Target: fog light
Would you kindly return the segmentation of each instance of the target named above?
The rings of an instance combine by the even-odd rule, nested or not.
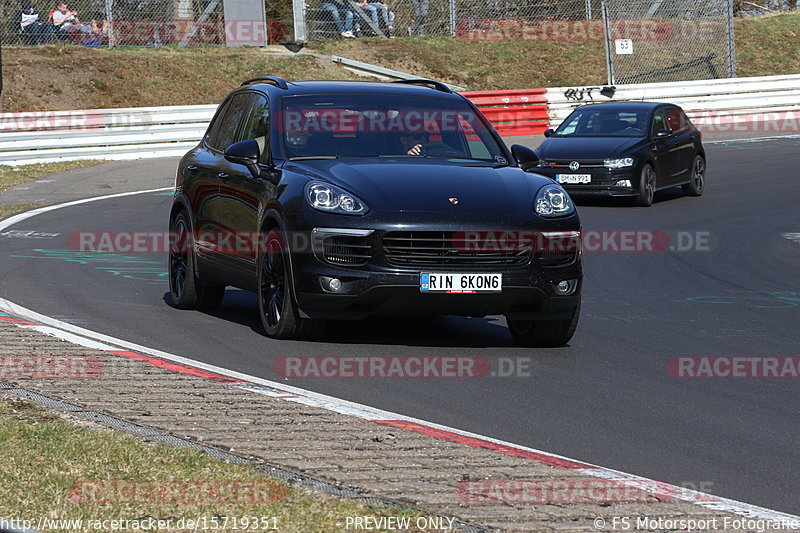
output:
[[[325,276],[320,276],[320,283],[324,291],[329,292],[339,292],[343,288],[343,284],[341,280],[337,278],[333,278]]]
[[[574,293],[576,289],[578,284],[576,279],[572,279],[570,280],[563,280],[553,285],[554,290],[557,295],[561,296],[565,296]]]
[[[630,180],[618,180],[615,185],[619,187],[631,187],[631,183]]]

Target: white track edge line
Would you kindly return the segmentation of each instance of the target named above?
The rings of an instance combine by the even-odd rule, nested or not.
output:
[[[0,231],[1,231],[15,224],[24,220],[43,213],[63,208],[101,200],[109,199],[148,193],[161,192],[174,189],[174,187],[161,188],[138,191],[119,193],[108,195],[87,198],[38,208],[14,215],[4,220],[0,221]]]
[[[0,297],[0,310],[16,317],[50,326],[48,333],[58,337],[62,331],[64,340],[72,339],[71,333],[90,339],[151,355],[174,362],[241,380],[245,382],[234,386],[274,397],[276,392],[288,392],[299,397],[284,400],[318,407],[342,414],[354,416],[366,420],[402,420],[497,444],[554,458],[581,463],[594,468],[576,469],[572,471],[628,484],[651,487],[658,487],[661,492],[690,503],[717,511],[725,511],[750,518],[787,522],[800,523],[800,517],[746,503],[692,490],[599,466],[547,452],[392,412],[249,375],[143,346],[67,323],[30,310],[6,299]],[[66,207],[113,198],[165,191],[173,188],[164,188],[115,194],[90,198],[48,206],[16,215],[0,222],[0,231],[18,222],[42,213]],[[273,390],[266,391],[253,385],[264,387]]]
[[[754,142],[766,140],[785,139],[793,139],[800,138],[800,134],[790,134],[788,135],[782,135],[748,138],[730,139],[724,140],[704,141],[703,144],[715,144],[735,142]]]

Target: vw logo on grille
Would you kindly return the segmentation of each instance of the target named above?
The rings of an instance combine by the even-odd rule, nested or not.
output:
[[[573,171],[575,171],[579,170],[580,166],[580,164],[576,161],[572,161],[569,165],[569,169]]]

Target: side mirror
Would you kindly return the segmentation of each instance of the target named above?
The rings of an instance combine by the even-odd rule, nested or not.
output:
[[[246,166],[255,181],[260,181],[266,180],[277,185],[280,180],[280,171],[272,168],[264,172],[258,162],[261,157],[261,150],[258,146],[258,143],[252,139],[231,144],[225,152],[225,158],[232,163]]]
[[[673,135],[673,130],[667,129],[659,129],[661,130],[657,130],[655,134],[656,138],[664,138],[669,137]]]
[[[512,145],[511,151],[516,161],[523,170],[527,171],[537,166],[539,162],[539,158],[535,151],[530,148],[520,145]]]
[[[255,179],[260,176],[260,170],[258,166],[258,162],[260,157],[260,152],[258,144],[255,140],[244,140],[231,145],[225,150],[224,155],[225,159],[229,162],[246,166]]]
[[[543,135],[547,138],[549,138],[554,132],[555,131],[551,128],[547,128],[543,133]]]

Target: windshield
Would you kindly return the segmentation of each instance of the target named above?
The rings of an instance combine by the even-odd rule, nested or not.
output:
[[[649,110],[641,110],[637,111],[604,109],[600,107],[589,107],[575,110],[557,129],[552,136],[565,137],[644,137],[648,129],[648,122]]]
[[[483,162],[503,165],[508,164],[504,152],[483,122],[465,102],[440,98],[425,98],[379,94],[335,94],[285,97],[282,102],[282,141],[287,157],[293,160],[342,157],[426,157]]]

